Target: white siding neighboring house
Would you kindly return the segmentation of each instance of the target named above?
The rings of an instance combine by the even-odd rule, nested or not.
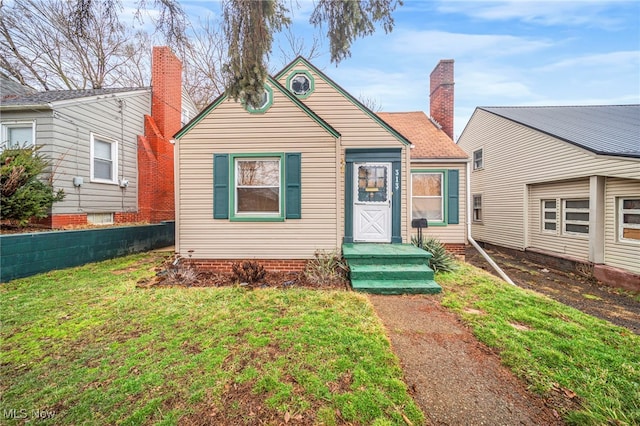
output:
[[[616,105],[610,106],[512,107],[478,107],[457,142],[471,157],[472,237],[477,240],[499,246],[536,252],[592,264],[595,276],[603,282],[640,290],[640,105]]]

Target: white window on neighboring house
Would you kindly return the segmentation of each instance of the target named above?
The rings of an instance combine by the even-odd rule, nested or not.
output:
[[[474,194],[473,197],[473,222],[482,222],[482,195],[480,194]]]
[[[182,126],[186,125],[191,119],[191,115],[189,110],[185,108],[182,108],[181,111],[181,122]]]
[[[563,200],[563,213],[564,217],[563,224],[563,233],[570,235],[579,235],[588,236],[589,232],[589,199],[576,199],[574,200]]]
[[[473,151],[473,168],[474,170],[478,170],[483,168],[483,149],[479,149],[475,151]]]
[[[548,233],[556,233],[557,227],[557,202],[554,198],[554,200],[542,200],[542,209],[541,222],[542,231]]]
[[[35,124],[33,121],[21,122],[16,121],[14,122],[2,122],[2,141],[0,146],[0,150],[3,149],[30,148],[34,146],[35,142]]]
[[[114,140],[91,133],[91,162],[90,166],[91,172],[91,178],[92,182],[111,183],[117,184],[117,173],[118,143]]]
[[[635,197],[633,198],[623,198],[619,199],[618,207],[619,215],[618,224],[619,222],[619,240],[631,242],[640,243],[640,197]]]

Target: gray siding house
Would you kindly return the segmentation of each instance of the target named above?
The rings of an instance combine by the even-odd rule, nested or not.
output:
[[[594,275],[603,282],[640,290],[640,105],[615,105],[609,106],[509,107],[478,107],[459,138],[458,145],[471,156],[471,235],[478,241],[515,249],[535,252],[585,263],[593,267]]]
[[[152,87],[31,92],[20,88],[3,78],[2,97],[0,105],[1,149],[8,147],[38,145],[42,153],[52,162],[53,184],[56,189],[63,189],[66,195],[63,201],[55,203],[45,223],[54,228],[91,223],[98,224],[136,221],[153,222],[174,218],[173,197],[173,147],[169,138],[180,128],[185,117],[194,116],[198,112],[189,98],[184,96],[181,85],[181,63],[167,47],[156,47],[153,52]],[[158,195],[148,189],[149,185],[156,187],[164,194]],[[166,172],[167,164],[172,173]]]

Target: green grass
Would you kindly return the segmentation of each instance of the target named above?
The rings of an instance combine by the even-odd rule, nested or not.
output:
[[[62,425],[79,424],[163,424],[223,422],[239,424],[255,422],[256,415],[270,423],[282,423],[287,416],[318,424],[405,424],[404,416],[417,425],[424,423],[424,416],[408,394],[397,359],[392,352],[380,322],[365,296],[354,293],[296,289],[284,290],[246,290],[238,288],[135,288],[136,280],[153,275],[153,268],[162,260],[159,254],[143,254],[35,276],[1,285],[1,384],[3,420],[11,424],[23,423],[24,419],[10,419],[13,408],[15,417],[35,418],[39,409],[56,415],[38,423]]]
[[[581,407],[564,413],[566,421],[571,424],[590,425],[612,424],[619,425],[640,425],[640,337],[625,329],[588,315],[536,293],[512,286],[479,269],[465,265],[459,271],[439,275],[437,279],[444,291],[443,304],[458,313],[472,328],[479,339],[488,345],[499,350],[502,361],[529,384],[534,391],[549,396],[555,389],[569,395],[576,394]],[[478,309],[484,314],[470,313]]]

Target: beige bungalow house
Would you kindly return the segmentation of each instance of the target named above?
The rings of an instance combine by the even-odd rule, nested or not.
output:
[[[188,256],[201,266],[227,271],[235,260],[256,259],[268,270],[300,270],[318,250],[339,251],[347,244],[373,243],[399,247],[408,245],[415,230],[411,226],[412,199],[411,195],[412,147],[429,142],[415,137],[409,130],[394,128],[395,115],[376,114],[305,59],[299,57],[274,76],[266,79],[264,103],[258,108],[252,108],[222,96],[216,100],[175,135],[176,187],[176,251],[184,257]],[[464,180],[458,171],[448,174],[449,163],[438,160],[432,165],[419,166],[433,175],[433,186],[439,189],[438,199],[417,210],[422,214],[438,211],[438,226],[459,226],[460,220],[453,212],[464,212],[464,197],[460,196]],[[421,121],[435,132],[442,131],[422,113]],[[464,161],[464,154],[451,141],[457,161]],[[454,231],[451,243],[462,244],[465,238]]]
[[[538,254],[581,263],[593,268],[594,276],[604,282],[640,291],[640,105],[611,105],[607,106],[496,107],[481,107],[476,109],[458,141],[459,146],[472,156],[471,186],[472,204],[472,236],[477,241]]]

